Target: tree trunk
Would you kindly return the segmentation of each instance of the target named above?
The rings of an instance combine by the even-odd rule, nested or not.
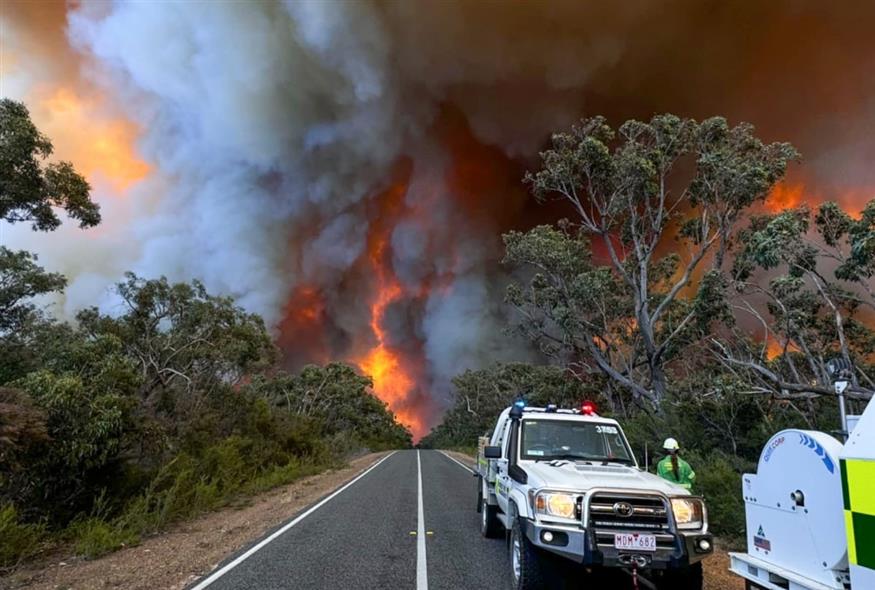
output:
[[[663,367],[661,361],[651,359],[650,367],[651,377],[651,381],[652,401],[658,411],[661,411],[661,406],[667,392],[667,382],[665,372]]]

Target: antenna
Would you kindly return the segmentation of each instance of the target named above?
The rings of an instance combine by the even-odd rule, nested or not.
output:
[[[846,441],[849,433],[847,416],[845,392],[849,386],[853,378],[854,372],[853,367],[849,361],[842,357],[836,357],[827,362],[826,369],[832,380],[834,385],[835,391],[838,397],[841,426],[841,436]]]

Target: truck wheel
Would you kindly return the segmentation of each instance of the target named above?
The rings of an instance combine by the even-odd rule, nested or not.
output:
[[[685,567],[673,570],[666,571],[658,587],[661,590],[702,590],[704,585],[702,562]]]
[[[483,499],[481,504],[480,517],[480,528],[482,536],[486,538],[494,538],[499,536],[499,523],[497,514],[498,512],[498,507],[489,505],[487,500]]]
[[[511,583],[513,590],[540,590],[545,588],[545,577],[540,556],[536,548],[528,539],[523,531],[518,519],[515,519],[511,533],[509,546]]]

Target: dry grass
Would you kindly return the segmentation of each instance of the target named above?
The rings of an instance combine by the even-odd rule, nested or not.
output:
[[[156,588],[179,590],[214,569],[224,558],[278,525],[368,467],[386,453],[372,453],[351,461],[349,466],[308,477],[253,498],[244,505],[215,511],[175,526],[164,532],[148,538],[135,547],[126,548],[96,560],[77,559],[59,552],[4,579],[0,577],[0,587],[13,589],[46,590],[101,590],[111,588],[124,588],[128,590],[152,590]]]

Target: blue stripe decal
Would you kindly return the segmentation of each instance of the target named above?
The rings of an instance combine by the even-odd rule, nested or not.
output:
[[[826,451],[821,444],[811,437],[802,433],[799,433],[800,437],[800,444],[806,446],[814,451],[821,459],[827,469],[831,474],[835,474],[835,465],[832,459],[828,455]]]

